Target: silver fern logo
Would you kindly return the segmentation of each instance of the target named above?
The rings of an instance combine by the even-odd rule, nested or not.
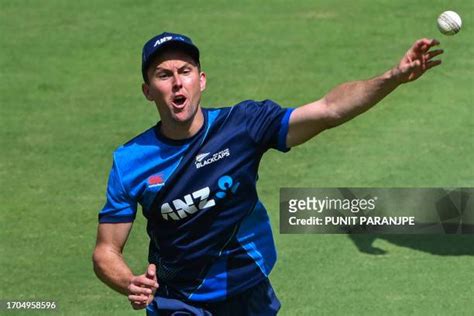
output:
[[[211,154],[209,152],[205,153],[198,154],[195,159],[195,164],[197,169],[198,169],[211,164],[215,162],[230,156],[230,152],[229,148],[227,148],[225,149],[213,154],[209,158],[207,157]]]

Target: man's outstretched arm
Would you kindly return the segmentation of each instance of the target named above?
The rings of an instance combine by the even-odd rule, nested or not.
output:
[[[100,223],[98,229],[97,240],[93,255],[94,270],[96,274],[102,281],[115,290],[127,296],[134,309],[139,309],[144,308],[152,301],[155,290],[158,286],[156,275],[156,267],[152,263],[148,267],[146,273],[136,276],[132,272],[124,260],[122,254],[123,249],[132,227],[132,223]]]
[[[430,69],[440,64],[441,60],[433,60],[434,57],[443,53],[442,49],[431,50],[431,48],[440,44],[437,40],[424,38],[416,41],[403,57],[398,65],[381,75],[371,79],[344,83],[334,88],[321,99],[298,108],[293,111],[290,118],[287,139],[287,146],[292,147],[305,142],[325,130],[339,125],[366,111],[376,104],[400,85],[417,79]]]

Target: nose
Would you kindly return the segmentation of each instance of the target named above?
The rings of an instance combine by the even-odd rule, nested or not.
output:
[[[182,85],[181,77],[180,77],[179,73],[174,73],[173,78],[173,89],[177,91],[177,90],[181,89]]]

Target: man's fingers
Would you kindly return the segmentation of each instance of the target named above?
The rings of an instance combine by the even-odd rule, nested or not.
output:
[[[415,42],[411,49],[416,52],[422,52],[424,53],[428,51],[431,47],[439,45],[440,43],[438,40],[434,39],[422,38],[424,39],[420,39]]]
[[[439,45],[441,43],[438,40],[434,39],[429,39],[425,38],[421,40],[422,44],[423,45],[427,45],[425,46],[431,47]]]
[[[144,302],[131,302],[132,308],[136,310],[142,309],[146,308],[147,304],[147,302],[143,303]]]
[[[138,310],[146,308],[146,304],[140,305],[138,305],[132,304],[132,307],[134,310]]]
[[[425,55],[427,55],[427,59],[429,60],[436,56],[437,56],[443,53],[444,51],[442,49],[438,49],[436,50],[430,51]]]
[[[440,44],[440,42],[438,40],[434,39],[432,39],[430,45],[431,46],[436,46]]]
[[[131,294],[133,295],[128,295],[128,300],[133,303],[147,303],[149,296],[145,295],[135,295]]]
[[[143,287],[132,284],[128,287],[129,292],[133,294],[139,294],[148,295],[152,294],[152,289],[151,289],[147,287]]]
[[[150,288],[158,288],[158,283],[153,279],[148,278],[144,275],[142,275],[132,279],[132,284],[142,287],[143,286]]]
[[[156,266],[154,264],[150,264],[147,269],[146,277],[150,279],[154,279],[154,278],[156,274]]]
[[[426,39],[428,38],[424,38],[416,41],[412,47],[412,49],[416,51],[421,50],[425,47],[427,47],[431,41],[432,40]]]
[[[146,308],[147,305],[153,300],[153,296],[149,295],[138,295],[130,294],[132,295],[128,295],[128,299],[130,302],[134,310],[142,309]]]
[[[435,60],[427,62],[426,67],[426,69],[428,69],[432,68],[441,64],[443,62],[440,60]]]

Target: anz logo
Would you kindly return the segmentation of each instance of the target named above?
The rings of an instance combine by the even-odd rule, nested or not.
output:
[[[235,185],[233,179],[229,176],[222,176],[218,181],[218,187],[222,190],[216,192],[216,197],[220,199],[223,199],[229,195],[235,194],[240,184],[239,182],[235,183]]]
[[[202,210],[208,209],[216,205],[215,199],[209,199],[210,193],[210,187],[206,187],[186,195],[181,199],[176,199],[169,203],[164,203],[161,207],[161,214],[164,219],[178,221],[186,218],[190,215]],[[219,178],[217,184],[219,189],[215,194],[216,199],[223,199],[227,197],[231,198],[233,194],[235,194],[240,184],[239,182],[234,183],[232,177],[226,175]]]
[[[199,210],[206,209],[216,205],[213,199],[208,200],[210,193],[209,187],[205,187],[190,194],[185,195],[182,199],[175,199],[170,203],[166,203],[161,206],[161,212],[163,219],[167,220],[171,219],[176,221],[182,219],[186,218],[189,214],[193,214]],[[198,204],[196,206],[195,200],[198,200]],[[171,203],[173,206],[172,208]]]
[[[153,47],[157,47],[156,46],[161,44],[172,39],[172,37],[170,36],[166,36],[168,37],[164,37],[159,39],[155,42]]]

